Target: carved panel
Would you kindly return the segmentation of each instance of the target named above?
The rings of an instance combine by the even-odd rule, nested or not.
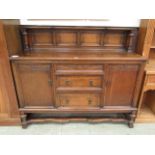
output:
[[[133,105],[133,100],[134,92],[136,85],[138,73],[139,67],[138,65],[110,65],[109,68],[109,73],[106,74],[108,74],[107,83],[106,96],[106,100],[105,105],[108,106],[117,106],[115,105],[124,106],[131,106],[132,103]]]
[[[66,31],[59,31],[57,32],[56,33],[56,44],[59,46],[76,46],[77,42],[77,39],[76,32]]]
[[[15,74],[15,80],[17,87],[17,92],[19,96],[19,102],[21,107],[29,107],[29,106],[33,107],[42,106],[46,107],[48,106],[52,106],[53,102],[52,80],[51,73],[51,69],[50,65],[32,64],[14,64],[13,67]]]
[[[87,32],[83,32],[82,31],[80,40],[81,46],[100,46],[100,41],[101,35],[100,31],[89,31]]]
[[[47,44],[47,45],[52,43],[53,41],[52,42],[53,39],[51,34],[47,31],[43,32],[35,32],[33,35],[33,43],[37,45],[38,43],[38,45],[41,44]]]
[[[33,51],[33,49],[44,49],[61,48],[66,47],[69,52],[69,48],[87,48],[94,47],[95,49],[106,50],[108,49],[113,50],[130,52],[134,52],[135,48],[135,45],[137,37],[137,29],[135,28],[118,28],[90,27],[43,27],[45,26],[40,27],[30,26],[32,27],[24,26],[26,27],[22,27],[23,42],[24,48],[25,50],[29,50]]]
[[[44,30],[38,29],[40,30],[30,31],[29,36],[29,46],[31,46],[33,48],[44,48],[51,47],[53,44],[53,36],[52,31],[51,31],[47,29],[48,30]]]
[[[126,34],[122,31],[118,31],[115,30],[111,31],[106,31],[105,35],[104,36],[104,46],[118,47],[119,48],[124,46],[125,40],[126,39],[125,36]]]

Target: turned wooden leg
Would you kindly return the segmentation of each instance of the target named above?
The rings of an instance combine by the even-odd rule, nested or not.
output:
[[[26,119],[27,115],[23,113],[21,113],[21,121],[22,127],[23,129],[27,128],[27,120]]]
[[[136,112],[133,112],[129,114],[129,120],[128,124],[129,128],[133,128],[134,126],[135,119],[136,115]]]
[[[128,124],[129,128],[133,128],[134,126],[133,122],[128,121],[130,122]]]

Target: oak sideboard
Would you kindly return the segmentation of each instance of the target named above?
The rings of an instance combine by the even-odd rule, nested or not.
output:
[[[138,108],[138,102],[142,85],[145,64],[147,59],[142,55],[142,51],[138,51],[136,47],[138,39],[138,35],[139,29],[136,27],[114,27],[68,26],[38,26],[18,25],[17,29],[12,30],[17,38],[10,37],[8,27],[6,37],[15,41],[17,45],[12,49],[8,50],[9,60],[16,95],[18,102],[18,106],[19,114],[21,119],[22,127],[26,128],[28,124],[46,122],[56,122],[85,121],[94,123],[99,122],[122,122],[127,123],[129,127],[133,127]]]

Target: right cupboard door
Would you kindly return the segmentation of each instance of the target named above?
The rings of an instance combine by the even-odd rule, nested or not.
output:
[[[113,64],[115,65],[109,65],[108,69],[107,67],[106,78],[107,83],[106,90],[105,102],[104,105],[107,106],[132,106],[133,102],[134,94],[137,82],[137,80],[139,69],[139,65],[119,65]]]

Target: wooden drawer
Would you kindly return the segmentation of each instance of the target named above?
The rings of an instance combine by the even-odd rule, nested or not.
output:
[[[56,68],[56,70],[103,70],[103,65],[57,65]]]
[[[100,106],[100,94],[77,94],[72,93],[68,94],[59,94],[57,98],[57,105],[61,107],[73,107],[77,108],[90,107],[96,107]]]
[[[100,76],[59,76],[57,80],[57,83],[58,87],[102,87],[102,77]]]
[[[148,75],[148,78],[147,83],[154,83],[155,85],[155,75]]]
[[[103,75],[104,73],[103,69],[103,65],[57,65],[56,68],[56,75]]]

